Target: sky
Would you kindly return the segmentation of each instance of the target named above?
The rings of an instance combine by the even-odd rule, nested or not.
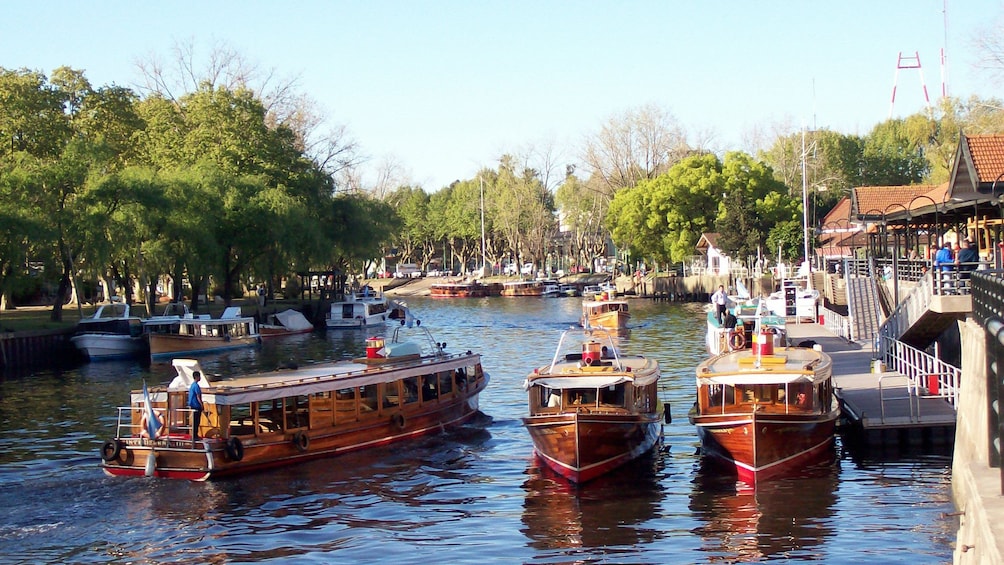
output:
[[[50,71],[63,65],[82,70],[93,86],[137,86],[143,82],[136,62],[154,59],[169,61],[174,46],[191,42],[203,56],[222,43],[280,77],[296,79],[297,88],[316,102],[332,125],[341,125],[365,155],[364,179],[374,180],[382,162],[395,162],[408,181],[433,192],[458,179],[474,178],[480,168],[497,166],[500,156],[549,149],[558,163],[580,165],[583,143],[610,120],[650,104],[672,114],[693,142],[715,151],[747,150],[751,131],[822,129],[863,136],[887,117],[913,114],[925,108],[924,86],[933,105],[946,87],[951,97],[1000,96],[979,64],[978,35],[1003,22],[1004,4],[1000,0],[682,1],[509,0],[297,1],[66,1],[20,2],[6,1],[0,21],[0,68]],[[920,69],[900,69],[900,55],[920,60]]]

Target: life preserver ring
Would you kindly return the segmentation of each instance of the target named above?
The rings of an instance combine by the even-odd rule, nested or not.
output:
[[[297,431],[293,438],[293,442],[298,451],[302,452],[306,452],[309,448],[310,440],[309,436],[303,431]]]
[[[745,332],[732,331],[730,335],[729,340],[729,344],[732,349],[735,350],[743,349],[746,344]]]
[[[230,437],[225,444],[225,452],[228,458],[237,463],[243,459],[244,451],[243,445],[240,439],[236,437]]]
[[[122,443],[115,439],[111,439],[103,443],[101,450],[101,456],[104,461],[109,462],[118,458],[122,449]]]
[[[403,430],[406,425],[406,419],[402,413],[396,413],[391,417],[391,421],[398,429]]]

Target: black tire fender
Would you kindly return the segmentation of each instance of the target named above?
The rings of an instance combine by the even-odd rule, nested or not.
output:
[[[302,452],[306,452],[309,448],[310,442],[310,438],[304,431],[299,431],[294,434],[293,438],[293,442],[298,451]]]
[[[391,418],[391,422],[399,429],[403,430],[406,425],[406,421],[405,416],[401,413],[395,413]]]
[[[118,458],[123,447],[121,442],[116,439],[110,439],[103,443],[101,450],[101,457],[104,461],[109,462]]]
[[[233,461],[238,462],[242,460],[244,455],[244,448],[240,439],[236,437],[230,437],[227,441],[224,448],[226,454],[229,459]]]

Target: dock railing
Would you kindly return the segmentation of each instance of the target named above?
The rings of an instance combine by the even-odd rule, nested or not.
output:
[[[907,377],[910,394],[944,398],[953,408],[957,409],[961,369],[918,349],[886,336],[880,336],[879,350],[887,367],[902,374]]]
[[[911,386],[909,377],[896,373],[884,373],[878,377],[878,384],[880,403],[880,408],[881,422],[885,424],[886,418],[886,413],[885,406],[887,401],[902,400],[908,400],[910,422],[920,421],[920,407],[919,396],[915,394]],[[887,390],[886,381],[904,379],[907,384],[905,396],[887,396]]]

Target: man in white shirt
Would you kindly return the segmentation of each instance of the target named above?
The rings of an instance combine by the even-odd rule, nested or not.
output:
[[[722,323],[726,309],[727,300],[727,296],[723,285],[719,285],[718,290],[712,295],[711,302],[715,307],[716,317],[720,325]]]

